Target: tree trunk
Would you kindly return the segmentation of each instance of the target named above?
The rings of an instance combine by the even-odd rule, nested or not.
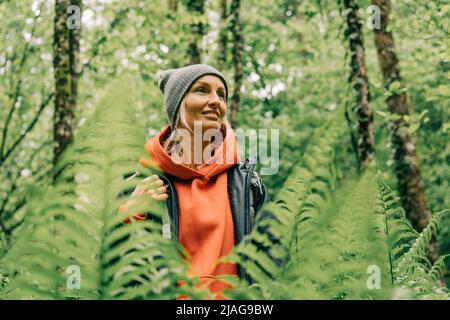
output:
[[[167,4],[168,6],[169,14],[168,12],[167,18],[172,19],[176,21],[177,17],[178,5],[179,0],[168,0]],[[170,54],[167,56],[168,62],[168,68],[173,69],[179,68],[180,66],[180,62],[182,63],[176,54]],[[170,52],[174,52],[177,50],[178,44],[179,43],[175,43],[173,44],[169,44],[170,48]]]
[[[79,63],[81,31],[81,25],[80,28],[71,29],[69,32],[69,44],[70,48],[69,52],[70,64],[71,86],[70,107],[72,110],[76,110],[77,99],[78,95],[78,81],[80,73],[80,63]],[[71,0],[71,4],[77,6],[81,9],[82,0]]]
[[[218,55],[218,64],[219,68],[223,68],[226,66],[227,60],[228,38],[228,17],[227,4],[227,0],[220,0],[221,20],[221,25],[219,33],[218,46],[219,44]]]
[[[370,95],[367,71],[365,63],[365,52],[363,38],[362,25],[360,19],[360,9],[355,0],[344,0],[344,5],[347,12],[346,20],[347,22],[346,39],[349,41],[350,63],[351,74],[349,80],[352,84],[354,93],[356,100],[351,113],[357,118],[353,121],[348,121],[352,129],[352,134],[361,170],[375,165],[375,153],[373,131],[372,125],[373,117],[370,101]]]
[[[80,25],[74,26],[69,24],[69,17],[75,14],[71,11],[67,12],[70,5],[76,5],[81,9],[81,0],[56,0],[55,5],[54,32],[54,58],[53,63],[54,67],[55,87],[55,102],[54,125],[54,157],[53,162],[55,166],[66,148],[73,141],[73,134],[75,126],[75,113],[77,94],[77,89],[79,70],[79,66],[78,62],[79,58]],[[54,180],[59,173],[54,171]]]
[[[394,93],[387,98],[387,104],[390,112],[399,115],[400,119],[390,122],[392,144],[394,153],[395,170],[402,203],[408,218],[416,230],[421,231],[427,226],[430,216],[429,212],[427,208],[423,182],[421,176],[419,164],[416,155],[416,147],[409,130],[409,125],[405,120],[404,116],[409,114],[406,91],[401,93]],[[379,63],[383,76],[385,89],[388,90],[392,83],[403,83],[400,74],[399,64],[395,49],[394,40],[392,32],[388,31],[390,7],[390,0],[372,0],[372,3],[380,8],[381,12],[381,24],[379,29],[374,28],[375,40]],[[433,260],[437,257],[439,252],[436,239],[434,239],[430,248],[430,256]]]
[[[190,57],[189,64],[197,64],[201,63],[201,44],[204,34],[204,28],[203,23],[195,23],[191,25],[192,39],[189,44],[188,51],[189,59]],[[204,8],[205,0],[187,0],[186,5],[189,12],[193,13],[197,16],[202,16],[204,13]]]
[[[230,28],[233,36],[232,59],[234,70],[234,91],[231,100],[230,108],[231,110],[231,117],[230,121],[231,125],[236,125],[237,118],[237,114],[239,109],[240,99],[243,77],[243,68],[242,55],[243,41],[241,25],[240,20],[240,0],[232,0],[231,5],[230,11],[231,17],[231,23]]]

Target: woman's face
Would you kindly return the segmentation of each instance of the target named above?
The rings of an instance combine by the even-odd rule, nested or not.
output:
[[[211,75],[207,75],[198,79],[192,86],[188,92],[185,99],[185,107],[186,121],[189,127],[193,130],[195,121],[201,122],[203,132],[209,129],[220,129],[227,111],[226,98],[226,90],[224,84],[218,77]]]

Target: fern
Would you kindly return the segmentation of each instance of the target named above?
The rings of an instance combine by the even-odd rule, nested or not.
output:
[[[406,218],[403,210],[400,206],[398,199],[390,188],[383,180],[381,175],[378,176],[379,191],[386,219],[386,231],[389,235],[389,240],[390,252],[392,252],[392,267],[393,279],[396,286],[412,289],[418,297],[431,297],[431,295],[439,298],[448,297],[444,289],[437,285],[439,279],[445,268],[445,260],[448,255],[444,255],[437,260],[432,267],[427,255],[427,247],[433,234],[437,232],[440,221],[442,216],[450,210],[444,210],[434,214],[427,227],[419,234],[414,230],[412,226]]]
[[[368,233],[372,235],[369,241],[365,240],[369,248],[373,242],[373,233],[368,226],[364,226],[365,232],[358,231],[362,226],[353,224],[359,219],[350,214],[355,211],[354,202],[360,201],[359,215],[367,215],[366,208],[368,197],[376,192],[367,193],[367,188],[361,186],[357,188],[350,201],[344,202],[337,214],[334,205],[334,190],[336,182],[332,173],[334,142],[342,130],[335,118],[326,128],[318,130],[317,138],[309,148],[300,166],[295,169],[281,190],[276,200],[266,205],[264,211],[254,230],[236,250],[239,257],[246,257],[246,262],[236,259],[258,283],[251,287],[252,296],[275,299],[280,298],[345,298],[348,294],[344,284],[350,282],[361,282],[361,272],[366,272],[368,258],[360,251],[365,249],[360,240],[348,239],[351,235],[366,237]],[[268,249],[264,246],[267,235],[279,235],[278,244]],[[275,257],[284,263],[280,268],[274,268],[269,261]],[[243,290],[233,297],[242,297]],[[277,248],[279,255],[272,252],[273,248]],[[358,190],[363,190],[365,197],[361,194]],[[383,246],[381,239],[378,244]],[[350,242],[352,246],[346,246]],[[331,271],[332,267],[336,272]],[[365,281],[362,286],[366,286]]]
[[[398,294],[397,288],[412,289],[411,294],[419,298],[449,298],[445,289],[436,287],[436,281],[445,266],[443,257],[431,268],[421,264],[420,257],[425,257],[425,247],[438,224],[439,214],[434,217],[426,230],[418,234],[407,220],[395,194],[382,179],[380,174],[369,172],[359,178],[357,184],[346,180],[336,187],[337,182],[333,177],[334,144],[340,131],[338,123],[331,121],[331,125],[317,131],[317,138],[309,148],[300,164],[286,181],[275,201],[266,205],[253,231],[236,249],[234,258],[257,282],[250,286],[242,282],[236,284],[237,289],[228,294],[235,299],[376,299],[396,298]],[[412,266],[411,260],[422,267],[414,271],[410,269],[400,270],[403,264]],[[379,288],[376,282],[371,283],[371,272],[379,271]],[[416,281],[405,285],[399,280],[405,275]],[[278,268],[273,264],[278,261]],[[420,274],[423,281],[418,281]]]
[[[133,211],[147,210],[159,218],[165,213],[163,204],[142,197],[138,205],[118,215],[117,208],[126,201],[128,197],[117,197],[120,191],[135,187],[136,181],[124,181],[123,174],[136,171],[136,162],[143,150],[145,130],[137,126],[132,110],[132,81],[122,79],[113,84],[106,93],[90,122],[77,132],[75,143],[65,153],[57,170],[63,170],[55,186],[48,190],[38,190],[37,194],[44,197],[32,197],[28,203],[26,220],[18,234],[16,243],[1,261],[3,273],[9,278],[8,290],[4,290],[4,298],[35,299],[138,299],[151,298],[155,299],[174,298],[184,292],[197,299],[204,296],[191,288],[192,279],[186,279],[186,265],[180,255],[180,249],[174,242],[163,239],[161,232],[161,225],[153,221],[126,224],[122,222]],[[81,272],[79,290],[66,283],[73,278],[67,271],[69,266],[76,266]],[[183,279],[187,286],[178,287],[177,283]]]
[[[320,208],[329,195],[328,189],[332,189],[334,182],[334,178],[329,169],[332,165],[333,142],[339,134],[340,127],[336,126],[338,119],[333,119],[328,125],[336,130],[327,130],[323,128],[319,130],[316,142],[311,144],[303,160],[304,164],[295,168],[290,176],[286,181],[275,201],[268,204],[263,208],[255,223],[254,231],[237,246],[233,254],[225,261],[237,262],[258,284],[267,284],[272,288],[278,284],[274,279],[278,281],[289,264],[298,262],[299,235],[297,231],[300,225],[306,224],[317,215]],[[269,294],[265,286],[251,293],[262,298],[273,298],[274,294]],[[239,287],[245,287],[247,284],[238,284]]]
[[[414,290],[415,294],[420,297],[437,298],[448,298],[448,294],[445,288],[440,287],[437,283],[445,267],[444,261],[447,255],[440,257],[433,266],[428,259],[427,254],[427,247],[432,237],[433,233],[437,232],[440,220],[442,215],[449,212],[449,210],[444,210],[440,212],[434,213],[428,225],[419,235],[406,253],[397,259],[395,268],[396,278],[396,285],[404,287],[408,287]]]

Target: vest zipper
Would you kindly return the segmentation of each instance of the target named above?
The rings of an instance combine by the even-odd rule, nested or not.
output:
[[[245,196],[246,201],[245,206],[245,234],[249,234],[251,230],[250,219],[250,192],[251,175],[254,170],[255,170],[256,164],[256,158],[254,157],[250,157],[245,160],[244,168],[246,169],[245,186],[245,192],[246,198]]]
[[[179,242],[179,233],[177,229],[180,227],[178,226],[179,220],[178,213],[179,215],[179,208],[174,212],[177,205],[176,191],[174,187],[169,179],[163,175],[158,174],[159,177],[164,181],[167,186],[170,204],[170,211],[168,206],[166,206],[166,211],[168,219],[167,223],[163,222],[163,237],[167,239],[173,239]],[[170,236],[164,234],[169,232]]]

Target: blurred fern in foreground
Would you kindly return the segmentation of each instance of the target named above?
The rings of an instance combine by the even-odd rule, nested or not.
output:
[[[177,288],[177,281],[185,278],[185,265],[174,242],[165,240],[161,235],[159,223],[150,220],[140,223],[123,224],[123,220],[133,211],[145,208],[159,218],[166,212],[163,204],[144,197],[140,199],[140,207],[131,207],[127,212],[117,213],[118,207],[127,201],[127,197],[118,197],[121,191],[134,188],[136,183],[123,179],[124,174],[135,172],[137,162],[143,151],[145,129],[138,126],[132,112],[133,100],[132,81],[117,80],[108,90],[89,123],[80,129],[76,136],[76,141],[65,153],[57,170],[63,169],[54,187],[48,190],[35,190],[28,203],[26,220],[17,237],[16,243],[1,261],[0,268],[4,278],[8,280],[3,290],[3,298],[38,299],[108,299],[112,298],[129,299],[155,298],[160,299],[174,298],[189,287]]]

